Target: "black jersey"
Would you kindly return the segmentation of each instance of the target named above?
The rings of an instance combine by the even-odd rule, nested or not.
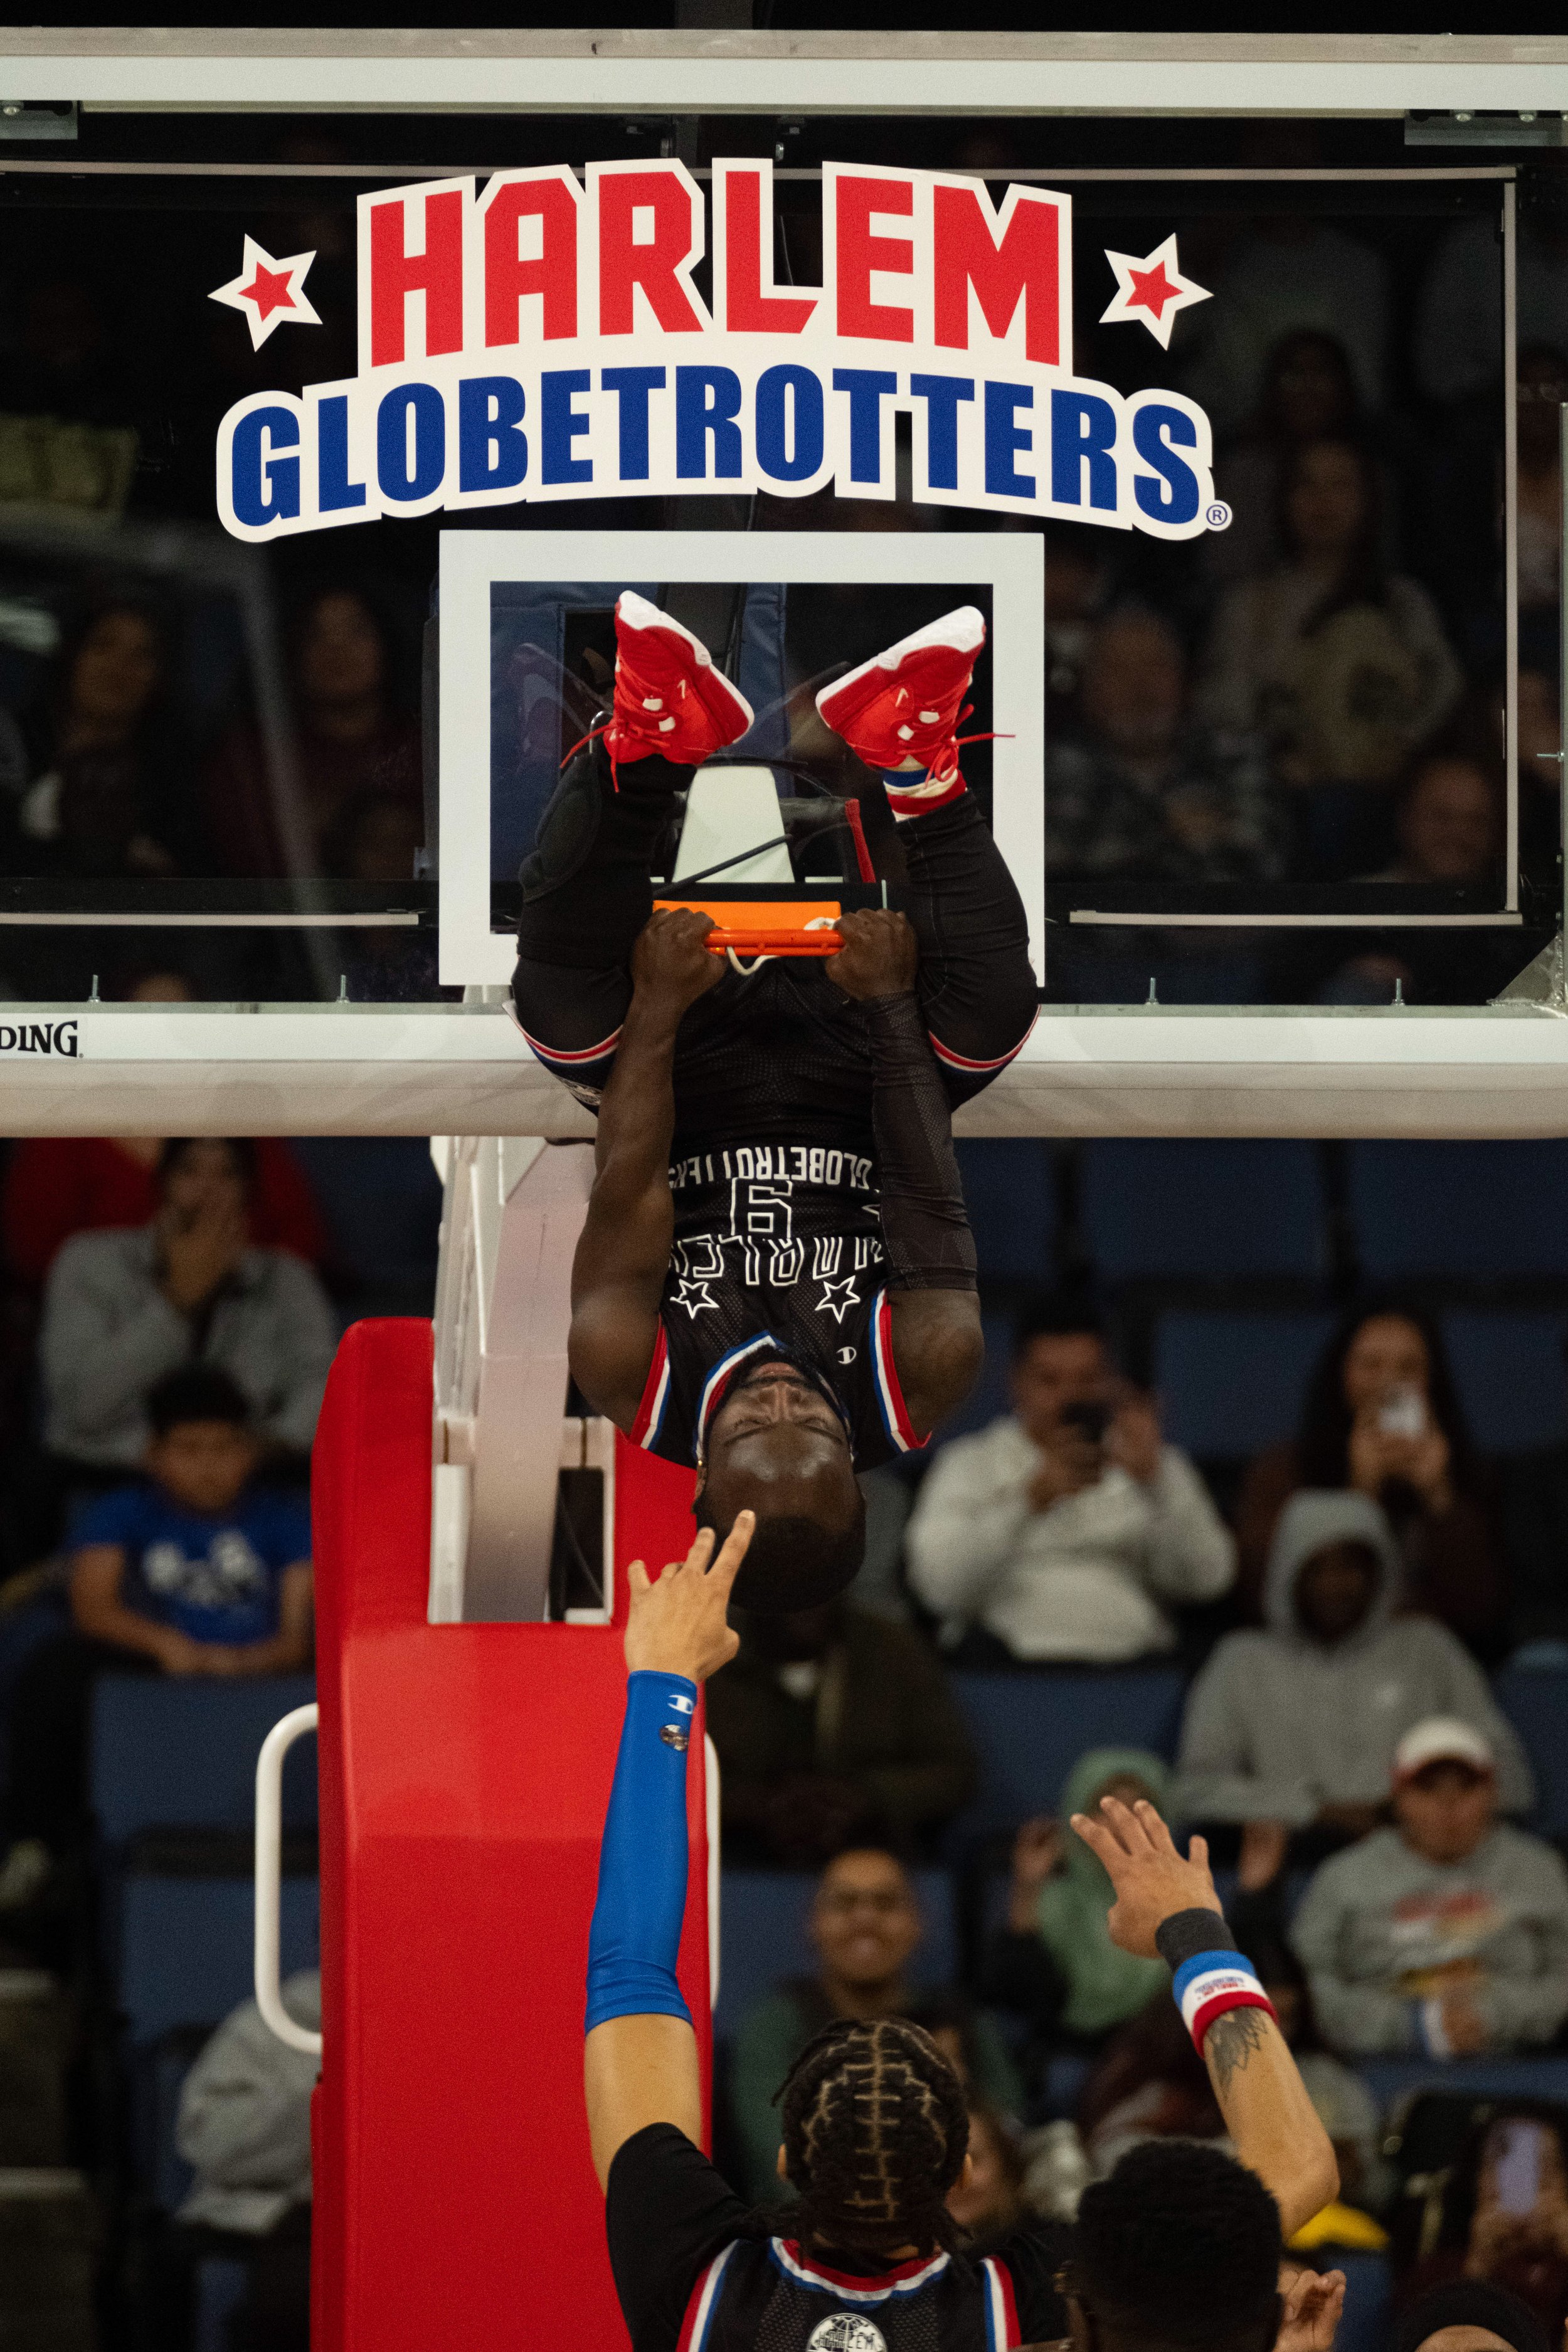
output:
[[[858,1469],[868,1469],[923,1444],[910,1425],[896,1372],[873,1160],[870,1151],[812,1141],[730,1140],[701,1143],[670,1169],[676,1229],[649,1375],[631,1434],[636,1442],[674,1462],[696,1463],[705,1451],[706,1432],[737,1376],[770,1359],[784,1358],[808,1374],[833,1398],[844,1420]]]
[[[606,2233],[617,2293],[636,2352],[1007,2352],[1007,2347],[1060,2340],[1068,2322],[1056,2281],[1071,2242],[1060,2224],[1035,2223],[1010,2231],[983,2258],[979,2249],[960,2259],[936,2253],[883,2270],[853,2255],[804,2254],[797,2242],[777,2236],[732,2190],[700,2151],[671,2125],[653,2125],[632,2137],[613,2159],[606,2192]]]
[[[738,2242],[725,2248],[698,2278],[688,2307],[678,2352],[1004,2352],[1021,2344],[1012,2279],[1005,2263],[993,2257],[970,2264],[942,2253],[912,2260],[877,2276],[852,2275],[829,2269],[805,2254],[797,2242],[778,2239]]]
[[[832,1395],[845,1421],[858,1470],[885,1463],[921,1444],[910,1424],[894,1369],[872,1125],[873,1060],[863,1009],[829,982],[819,966],[780,959],[744,977],[731,974],[689,1012],[681,1030],[677,1072],[677,1119],[670,1172],[676,1234],[661,1304],[661,1327],[633,1438],[665,1457],[690,1465],[700,1458],[709,1423],[737,1373],[772,1353],[794,1362]]]

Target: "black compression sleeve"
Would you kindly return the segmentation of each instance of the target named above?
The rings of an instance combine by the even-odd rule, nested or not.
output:
[[[949,1108],[915,995],[868,999],[864,1007],[874,1057],[872,1114],[879,1170],[882,1234],[890,1288],[975,1290],[976,1259],[952,1144]]]

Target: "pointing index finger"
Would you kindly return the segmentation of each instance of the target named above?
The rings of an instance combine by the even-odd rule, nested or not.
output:
[[[730,1532],[707,1572],[710,1580],[717,1581],[726,1596],[743,1559],[755,1528],[755,1514],[750,1510],[742,1510],[736,1517]]]

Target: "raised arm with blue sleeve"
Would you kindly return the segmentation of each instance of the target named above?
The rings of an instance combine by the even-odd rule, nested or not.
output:
[[[698,1689],[739,1647],[727,1613],[731,1589],[752,1537],[754,1517],[742,1511],[715,1558],[713,1531],[701,1530],[687,1558],[653,1582],[639,1561],[628,1572],[631,1603],[626,1632],[627,1703],[601,1851],[597,1896],[589,1938],[584,2082],[595,2168],[603,2187],[620,2146],[653,2123],[669,2123],[700,2144],[703,2120],[697,2038],[676,1974],[689,1869],[686,1786]]]

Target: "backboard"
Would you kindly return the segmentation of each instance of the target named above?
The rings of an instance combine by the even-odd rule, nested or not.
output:
[[[514,958],[506,898],[563,756],[608,700],[615,599],[624,586],[637,589],[691,625],[752,702],[757,720],[732,756],[773,766],[781,790],[855,790],[841,773],[845,752],[816,716],[816,689],[952,606],[973,602],[987,614],[988,635],[963,731],[994,737],[965,751],[965,773],[987,811],[1027,908],[1036,975],[1044,978],[1044,570],[1037,533],[865,531],[443,531],[440,578],[440,976],[443,983],[499,984],[509,979]]]

